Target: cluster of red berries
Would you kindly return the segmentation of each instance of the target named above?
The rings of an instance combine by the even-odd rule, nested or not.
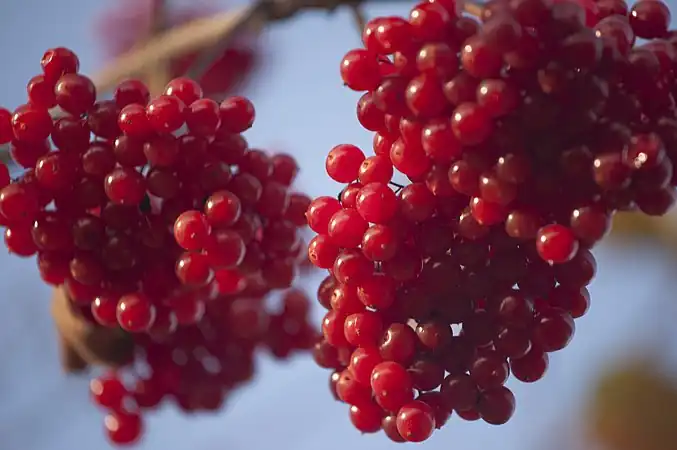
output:
[[[511,374],[522,382],[535,382],[545,374],[551,353],[564,349],[574,335],[574,319],[584,316],[589,306],[588,286],[597,270],[591,248],[607,234],[615,211],[639,211],[651,215],[664,215],[675,202],[677,150],[677,32],[669,32],[670,12],[660,0],[640,0],[630,10],[624,1],[495,0],[483,6],[479,20],[459,14],[453,0],[431,0],[413,7],[409,18],[385,17],[369,21],[363,33],[364,48],[348,51],[339,68],[345,85],[364,94],[356,106],[360,125],[374,133],[372,157],[353,145],[338,145],[329,152],[325,167],[332,180],[347,184],[338,197],[315,198],[307,212],[308,224],[318,234],[309,245],[309,260],[330,272],[318,291],[319,302],[328,310],[322,325],[324,339],[314,348],[318,365],[334,370],[331,380],[336,397],[349,405],[352,423],[363,433],[383,430],[392,441],[424,441],[455,412],[460,418],[502,425],[514,415],[515,397],[504,385]],[[410,180],[403,186],[392,181],[395,170]]]
[[[253,126],[254,106],[244,97],[231,97],[220,103],[203,97],[199,84],[183,77],[170,81],[163,94],[152,99],[143,82],[128,80],[118,84],[112,100],[97,100],[93,81],[78,73],[79,58],[67,48],[47,50],[42,60],[43,73],[28,82],[28,102],[12,112],[0,108],[0,143],[9,143],[12,159],[25,171],[11,180],[7,166],[0,166],[0,218],[8,251],[21,257],[36,256],[40,275],[49,285],[62,286],[74,307],[96,324],[129,331],[153,374],[140,382],[149,392],[130,391],[140,407],[152,407],[169,394],[186,410],[217,408],[228,389],[251,378],[253,351],[263,343],[279,358],[312,346],[316,334],[305,319],[309,306],[304,295],[290,290],[280,314],[267,312],[264,301],[272,291],[290,289],[306,254],[300,235],[310,198],[290,191],[299,167],[289,154],[270,155],[250,148],[241,133]],[[112,441],[127,444],[140,436],[140,415],[129,410],[118,409],[107,423]],[[118,388],[105,382],[97,397],[103,406],[120,408]]]
[[[307,324],[307,316],[310,306],[310,300],[300,291],[290,290],[283,296],[281,312],[272,312],[267,310],[262,297],[221,297],[207,302],[205,315],[196,326],[182,327],[162,338],[139,335],[136,340],[137,350],[134,363],[131,367],[99,376],[91,381],[90,389],[94,402],[108,411],[104,423],[109,440],[119,446],[138,442],[143,432],[143,412],[159,409],[165,401],[173,401],[183,412],[190,413],[220,411],[230,394],[240,386],[251,381],[254,376],[257,349],[264,347],[277,359],[285,359],[296,351],[310,349],[317,340],[317,332]]]

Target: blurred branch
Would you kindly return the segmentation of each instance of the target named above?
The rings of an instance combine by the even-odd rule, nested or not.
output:
[[[152,5],[152,21],[151,26],[149,32],[149,37],[155,36],[157,34],[165,30],[167,23],[167,10],[168,4],[167,0],[153,0]]]
[[[103,92],[111,89],[123,79],[137,75],[165,61],[194,52],[201,52],[195,64],[189,71],[189,76],[200,76],[232,41],[235,36],[243,30],[292,17],[301,11],[312,10],[332,11],[342,5],[357,6],[362,0],[260,0],[252,4],[205,18],[195,20],[157,35],[138,48],[134,49],[118,58],[93,77],[99,91]]]

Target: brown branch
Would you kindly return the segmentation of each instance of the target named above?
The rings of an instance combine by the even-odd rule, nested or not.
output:
[[[150,28],[148,32],[149,37],[152,37],[164,31],[167,27],[168,8],[168,4],[167,0],[152,0],[152,9],[151,13],[152,20]]]
[[[119,82],[126,78],[137,75],[165,61],[197,51],[205,51],[204,56],[199,57],[195,67],[191,69],[191,76],[200,75],[240,31],[250,29],[258,24],[264,24],[292,17],[299,11],[317,9],[331,11],[343,4],[350,5],[358,4],[360,0],[260,0],[253,4],[205,18],[197,19],[156,36],[140,47],[132,50],[113,61],[98,74],[93,77],[99,91],[103,92],[111,89]]]

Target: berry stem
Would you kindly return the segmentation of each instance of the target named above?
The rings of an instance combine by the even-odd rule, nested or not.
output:
[[[151,92],[155,94],[159,94],[171,78],[169,59],[165,59],[154,66],[149,68],[145,74],[145,80]],[[147,40],[148,42],[168,29],[167,14],[168,4],[167,0],[153,0],[151,5],[152,11],[152,21],[148,31]]]

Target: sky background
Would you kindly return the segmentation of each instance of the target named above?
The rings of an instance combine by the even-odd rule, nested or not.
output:
[[[599,274],[592,287],[593,306],[588,316],[577,322],[577,335],[570,347],[551,358],[551,370],[545,379],[533,385],[510,384],[517,396],[518,410],[509,425],[496,427],[454,419],[425,445],[425,449],[486,450],[583,450],[576,441],[579,412],[590,383],[605,366],[627,360],[635,351],[646,351],[665,337],[655,333],[673,322],[676,308],[671,302],[677,284],[673,261],[659,249],[640,243],[604,245],[597,251]],[[369,149],[372,136],[360,128],[354,113],[358,95],[342,87],[337,67],[343,54],[360,43],[348,11],[332,14],[307,14],[275,25],[263,35],[264,69],[246,92],[258,109],[255,127],[246,133],[251,146],[292,152],[302,163],[298,187],[312,195],[334,194],[339,188],[323,174],[325,152],[338,143],[352,143]],[[39,283],[34,261],[11,258],[3,252],[0,256],[0,285],[5,293],[0,299],[0,450],[96,450],[109,448],[102,436],[102,413],[88,402],[87,378],[67,377],[60,372],[53,327],[49,317],[49,288]],[[389,449],[394,447],[383,435],[361,436],[350,426],[345,405],[333,402],[327,390],[327,372],[316,367],[309,358],[300,358],[281,366],[263,358],[256,383],[233,396],[228,407],[220,415],[188,418],[171,409],[148,415],[146,440],[137,448],[171,450],[267,450],[273,448],[301,450]],[[93,32],[94,19],[112,0],[4,0],[0,8],[0,51],[3,56],[0,77],[0,104],[12,108],[24,102],[26,81],[39,72],[39,58],[48,47],[66,46],[79,53],[83,73],[92,73],[104,62]],[[383,3],[367,9],[368,16],[405,13],[408,5]],[[304,281],[309,291],[315,291],[319,277]],[[676,356],[666,361],[666,369],[677,369]]]

